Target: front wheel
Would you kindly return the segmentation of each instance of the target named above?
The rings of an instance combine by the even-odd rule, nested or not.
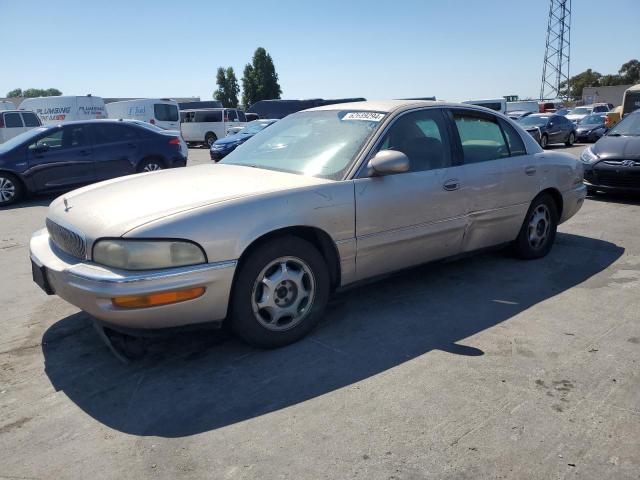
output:
[[[233,288],[230,319],[232,328],[236,334],[252,345],[264,348],[274,348],[287,345],[300,339],[309,333],[321,318],[328,300],[330,287],[328,268],[323,257],[312,244],[298,237],[288,236],[275,239],[262,245],[248,255],[240,265]]]
[[[571,147],[574,144],[575,140],[575,135],[572,131],[569,135],[565,144],[567,147]]]
[[[534,199],[528,211],[518,236],[514,243],[515,254],[519,257],[525,259],[533,259],[540,258],[548,254],[552,247],[556,235],[558,220],[557,208],[553,199],[549,194],[543,193]]]
[[[540,140],[540,145],[543,149],[547,148],[548,144],[548,136],[545,134],[543,134]]]
[[[205,136],[205,142],[206,146],[210,148],[213,143],[217,140],[217,136],[213,133],[212,132],[208,132]]]
[[[4,206],[9,205],[21,199],[24,194],[22,184],[14,175],[0,171],[0,206]]]

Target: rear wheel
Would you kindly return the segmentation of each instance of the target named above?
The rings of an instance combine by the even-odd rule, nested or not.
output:
[[[516,255],[524,259],[531,259],[540,258],[548,254],[552,247],[555,239],[557,229],[558,217],[557,209],[553,199],[548,193],[543,193],[534,199],[530,207],[514,245]]]
[[[543,134],[540,140],[540,145],[543,149],[547,148],[548,144],[548,136],[545,134]]]
[[[575,140],[575,136],[574,132],[571,132],[568,137],[566,142],[565,143],[566,146],[570,147],[574,144]]]
[[[287,345],[298,340],[310,332],[321,318],[328,300],[330,287],[328,269],[323,257],[312,244],[298,237],[288,236],[272,240],[262,245],[252,252],[242,261],[234,283],[231,305],[231,326],[237,334],[250,344],[264,348],[273,348]]]
[[[165,167],[163,161],[159,159],[146,159],[141,162],[138,167],[138,172],[149,172],[163,170]]]
[[[595,187],[587,186],[587,194],[590,195],[595,195],[597,193],[597,189]]]
[[[21,199],[24,193],[22,184],[18,178],[10,173],[0,172],[0,206],[9,205]]]
[[[217,136],[213,133],[212,132],[208,132],[205,136],[205,143],[207,147],[211,147],[212,144],[217,140]]]

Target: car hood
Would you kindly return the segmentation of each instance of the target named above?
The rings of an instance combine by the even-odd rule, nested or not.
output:
[[[214,142],[214,145],[225,145],[234,144],[238,142],[242,143],[252,137],[253,135],[240,134],[236,134],[231,136],[220,139]]]
[[[582,132],[589,131],[596,128],[604,128],[604,124],[585,124],[583,125],[578,125],[577,124],[576,129],[578,132]]]
[[[235,165],[212,164],[132,175],[102,182],[67,193],[54,200],[49,208],[48,217],[55,222],[85,236],[88,242],[101,237],[118,237],[144,224],[171,215],[197,208],[259,194],[326,183],[331,181],[319,178]]]
[[[604,136],[594,144],[591,148],[596,155],[602,159],[640,159],[640,137],[624,136],[616,137],[608,136]]]

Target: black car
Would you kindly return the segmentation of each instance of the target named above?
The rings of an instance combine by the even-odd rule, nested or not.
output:
[[[585,149],[581,155],[581,159],[585,165],[585,182],[589,193],[594,193],[599,190],[604,191],[615,191],[640,193],[640,110],[628,115],[610,130],[599,140],[593,145]]]
[[[592,114],[585,117],[577,123],[576,130],[576,139],[580,142],[595,142],[603,136],[607,129],[605,126],[605,121],[606,113],[595,113],[597,114]]]
[[[212,160],[217,161],[223,158],[234,150],[240,145],[258,133],[277,121],[277,119],[264,119],[250,122],[237,133],[218,140],[213,143],[210,148],[210,155]]]
[[[518,123],[530,134],[534,137],[543,148],[555,143],[563,143],[567,146],[572,146],[576,138],[576,133],[575,126],[570,120],[560,115],[546,113],[548,114],[532,114],[518,120]]]
[[[38,127],[21,134],[0,145],[0,206],[8,205],[28,194],[70,189],[82,185],[133,173],[186,166],[188,150],[178,131],[167,131],[143,122],[122,120],[92,120],[69,122],[62,124]]]

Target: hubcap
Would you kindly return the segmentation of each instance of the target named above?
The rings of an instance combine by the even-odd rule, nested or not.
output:
[[[259,323],[266,328],[273,331],[282,331],[290,329],[299,324],[310,312],[315,295],[315,282],[313,274],[309,266],[301,259],[294,257],[281,257],[269,263],[260,273],[255,281],[252,293],[252,308],[255,316]]]
[[[159,164],[155,163],[148,163],[143,169],[143,171],[148,172],[161,170],[162,168]]]
[[[4,177],[0,177],[0,201],[5,203],[11,200],[15,197],[16,191],[16,187],[14,183],[8,178]]]
[[[539,249],[545,246],[549,236],[551,224],[551,219],[549,210],[546,205],[542,204],[537,206],[531,214],[528,226],[528,237],[530,246],[534,249]]]
[[[541,145],[542,147],[546,147],[547,143],[547,138],[543,136],[541,140]]]

